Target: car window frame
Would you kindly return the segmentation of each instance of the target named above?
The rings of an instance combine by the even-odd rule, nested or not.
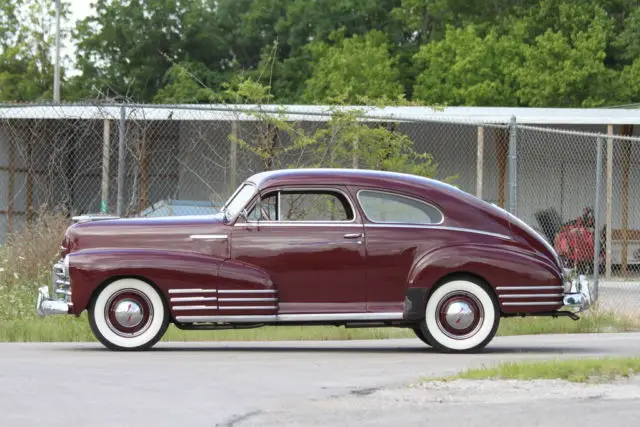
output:
[[[361,210],[364,218],[366,218],[370,223],[380,225],[400,225],[415,226],[428,227],[442,225],[445,220],[445,215],[441,208],[429,201],[410,195],[393,191],[379,189],[361,188],[356,193],[356,199]],[[400,221],[378,221],[371,218],[365,208],[360,197],[362,192],[377,193],[384,194],[416,201],[433,209],[439,213],[441,221],[437,222],[424,223]]]
[[[255,196],[245,207],[247,215],[255,208],[259,201],[275,192],[277,195],[278,220],[252,220],[248,218],[244,218],[243,225],[288,225],[292,226],[299,225],[343,225],[362,224],[359,212],[354,202],[346,190],[333,186],[279,186],[271,188],[259,190]],[[306,192],[319,192],[336,193],[342,195],[346,200],[353,217],[349,220],[305,220],[301,221],[289,220],[281,220],[280,210],[281,206],[280,201],[281,192],[297,192],[295,191]]]

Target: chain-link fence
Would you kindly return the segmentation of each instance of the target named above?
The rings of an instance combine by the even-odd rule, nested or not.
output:
[[[42,211],[63,211],[73,215],[99,212],[122,216],[194,215],[214,213],[243,179],[262,170],[293,167],[343,167],[407,169],[408,161],[423,165],[419,171],[453,183],[462,189],[512,212],[547,238],[568,265],[575,265],[582,273],[598,276],[600,301],[611,308],[626,307],[632,311],[640,298],[640,138],[635,138],[631,127],[598,125],[577,128],[521,125],[516,120],[500,123],[424,118],[408,115],[377,116],[369,112],[365,119],[344,112],[292,107],[285,116],[274,107],[125,105],[7,106],[0,109],[0,242]]]

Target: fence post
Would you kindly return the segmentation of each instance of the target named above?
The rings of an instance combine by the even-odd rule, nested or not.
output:
[[[483,179],[484,145],[484,127],[479,126],[477,130],[477,150],[476,173],[476,195],[478,198],[482,198],[483,183]]]
[[[508,211],[514,215],[517,215],[517,169],[517,134],[516,117],[512,116],[510,121],[509,130],[509,146],[508,151],[509,165],[508,174],[509,174],[508,181],[509,197],[508,204],[509,202]]]
[[[110,120],[105,117],[103,124],[103,147],[102,170],[102,183],[101,187],[102,197],[100,209],[102,213],[108,213],[109,189],[109,179],[110,145]]]
[[[352,168],[354,169],[358,169],[358,160],[359,140],[357,136],[356,136],[353,141],[352,154]]]
[[[117,203],[117,216],[122,216],[122,213],[124,201],[124,188],[125,166],[125,129],[126,110],[124,105],[121,105],[120,109],[119,132],[118,162]]]
[[[236,140],[238,137],[238,120],[232,120],[231,125],[231,132],[232,138],[230,139],[229,162],[229,194],[232,194],[235,190],[237,186],[237,147]]]
[[[597,301],[599,284],[600,255],[601,243],[601,235],[600,231],[601,225],[600,205],[601,201],[602,172],[603,152],[603,138],[597,137],[596,178],[595,201],[595,206],[594,210],[595,214],[595,222],[594,226],[595,232],[594,257],[594,278],[593,301]]]
[[[608,125],[607,128],[608,137],[607,144],[607,169],[606,173],[607,177],[606,200],[606,240],[605,244],[606,252],[606,269],[605,276],[608,280],[611,276],[612,259],[612,219],[613,211],[612,207],[613,193],[613,125]]]

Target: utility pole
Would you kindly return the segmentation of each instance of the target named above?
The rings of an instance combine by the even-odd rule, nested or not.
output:
[[[60,41],[60,16],[61,2],[60,0],[56,0],[55,4],[56,10],[56,24],[55,47],[56,53],[55,53],[54,76],[54,103],[60,103]]]

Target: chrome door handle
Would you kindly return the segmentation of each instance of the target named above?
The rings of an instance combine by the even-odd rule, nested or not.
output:
[[[354,239],[362,237],[362,234],[360,233],[349,233],[344,235],[344,238],[350,239]]]

